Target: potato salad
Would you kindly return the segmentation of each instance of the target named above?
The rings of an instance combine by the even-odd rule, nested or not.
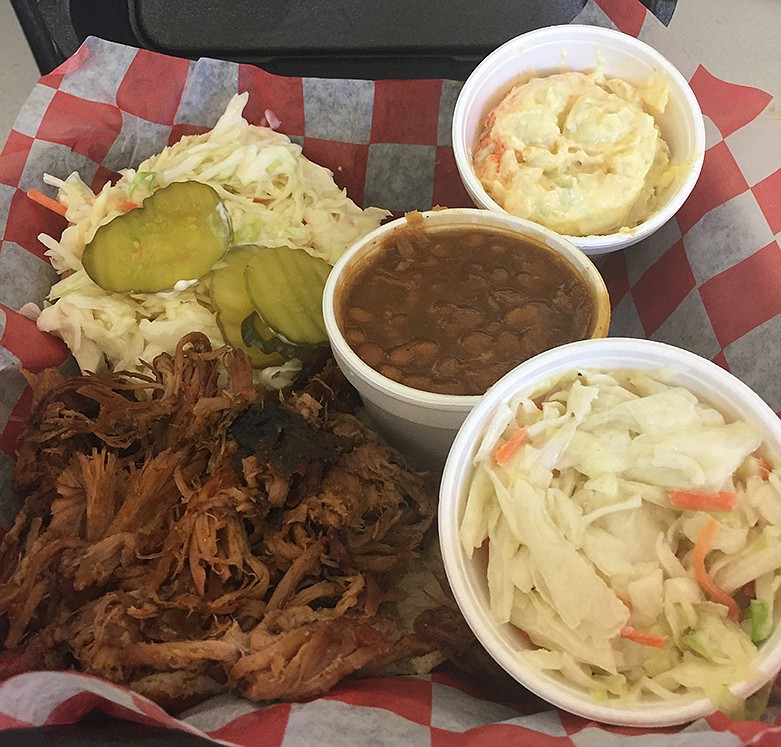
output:
[[[475,173],[490,196],[509,213],[531,220],[563,234],[574,236],[602,235],[631,229],[651,215],[679,171],[670,162],[669,150],[655,119],[667,107],[668,89],[662,78],[651,78],[640,87],[595,71],[591,73],[567,72],[533,79],[515,86],[488,116],[474,154]]]

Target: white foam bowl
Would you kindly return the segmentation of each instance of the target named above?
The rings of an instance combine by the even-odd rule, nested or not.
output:
[[[532,644],[524,643],[510,624],[496,624],[490,612],[485,562],[475,553],[471,560],[463,550],[458,535],[472,473],[472,461],[483,434],[497,407],[510,401],[517,393],[538,391],[546,382],[576,368],[649,370],[664,367],[674,370],[671,381],[684,387],[722,412],[727,418],[744,420],[761,433],[769,456],[781,462],[781,421],[764,401],[741,381],[715,364],[690,352],[661,343],[645,340],[621,338],[607,338],[571,343],[540,354],[517,367],[496,383],[469,414],[455,439],[446,462],[441,484],[438,519],[440,544],[448,580],[462,613],[478,639],[499,665],[524,686],[548,702],[574,714],[605,723],[641,727],[659,727],[685,723],[712,713],[717,709],[709,699],[682,696],[669,702],[651,701],[626,706],[606,705],[592,699],[586,690],[569,683],[559,676],[532,668],[517,653],[520,648]],[[781,627],[777,625],[771,637],[759,647],[758,670],[764,674],[755,680],[739,683],[730,689],[739,697],[746,697],[755,692],[781,669]]]
[[[346,251],[332,269],[324,289],[323,310],[326,328],[335,360],[349,381],[358,391],[368,414],[377,428],[390,443],[425,463],[441,467],[457,432],[467,415],[479,400],[479,396],[449,395],[418,390],[389,379],[365,363],[347,343],[337,322],[336,310],[343,281],[355,268],[381,247],[384,241],[395,231],[406,226],[406,218],[399,218],[383,225],[355,243]],[[527,236],[551,249],[569,262],[592,290],[597,306],[593,336],[604,337],[608,333],[610,314],[609,297],[603,279],[590,259],[572,244],[557,234],[534,223],[515,217],[472,208],[454,208],[421,213],[425,225],[432,228],[441,227],[480,226]]]
[[[659,209],[640,225],[632,229],[603,236],[568,236],[570,240],[591,257],[627,248],[650,235],[675,215],[692,190],[701,170],[705,147],[704,123],[699,105],[688,83],[674,65],[652,47],[631,36],[615,30],[585,25],[568,24],[540,29],[516,37],[496,49],[481,62],[464,83],[455,105],[452,126],[452,141],[457,168],[467,192],[478,207],[500,212],[505,210],[489,196],[474,172],[472,154],[487,115],[518,81],[565,71],[590,72],[599,66],[607,75],[638,84],[652,76],[663,76],[669,87],[669,101],[664,114],[657,117],[662,136],[669,146],[673,162],[687,165],[685,172],[665,195]]]

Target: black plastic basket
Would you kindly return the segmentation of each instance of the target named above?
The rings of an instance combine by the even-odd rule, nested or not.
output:
[[[209,0],[190,0],[185,4],[166,0],[11,0],[41,73],[48,73],[75,52],[82,41],[89,35],[186,58],[210,57],[255,64],[273,73],[319,77],[380,78],[438,78],[465,79],[480,60],[506,40],[537,27],[570,22],[585,4],[585,0],[425,0],[395,0],[388,2],[365,0],[223,0],[219,4]],[[676,0],[641,0],[664,24],[670,23]]]

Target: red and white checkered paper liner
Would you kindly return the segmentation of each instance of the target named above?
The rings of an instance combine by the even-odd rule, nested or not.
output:
[[[97,190],[121,168],[137,163],[183,135],[209,130],[235,92],[250,91],[246,118],[259,124],[269,108],[308,157],[332,169],[336,180],[360,204],[381,206],[395,211],[472,205],[458,178],[450,141],[451,114],[461,83],[447,80],[336,80],[274,76],[251,66],[206,59],[193,62],[90,38],[69,61],[37,82],[0,156],[0,525],[8,525],[17,509],[9,489],[16,436],[29,407],[29,393],[17,368],[34,370],[66,362],[67,349],[16,312],[26,301],[42,302],[56,276],[46,261],[38,233],[60,235],[64,220],[25,197],[28,188],[47,190],[40,177],[45,172],[64,177],[75,170]],[[781,411],[781,247],[781,114],[767,92],[718,80],[687,54],[678,40],[636,0],[590,0],[574,22],[616,27],[640,38],[666,55],[689,80],[705,116],[708,142],[701,178],[677,216],[644,243],[598,261],[614,305],[611,334],[662,340],[716,361],[754,388],[776,412]],[[643,734],[642,744],[781,745],[781,699],[774,696],[762,722],[734,722],[719,713],[686,726],[648,732],[595,724],[559,711],[526,694],[507,703],[450,674],[347,682],[328,696],[303,704],[277,704],[262,708],[234,696],[217,697],[176,720],[150,702],[119,687],[79,673],[22,673],[0,684],[0,728],[74,722],[96,706],[113,716],[181,729],[238,744],[340,744],[476,745],[502,743],[538,745],[628,744]]]

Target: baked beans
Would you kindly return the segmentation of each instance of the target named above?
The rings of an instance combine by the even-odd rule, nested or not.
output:
[[[461,228],[423,229],[410,224],[393,234],[346,277],[336,303],[337,321],[348,344],[364,362],[387,377],[411,387],[444,394],[469,395],[481,394],[514,366],[544,350],[590,336],[595,322],[596,304],[592,292],[575,268],[552,250],[512,233],[477,227]]]

